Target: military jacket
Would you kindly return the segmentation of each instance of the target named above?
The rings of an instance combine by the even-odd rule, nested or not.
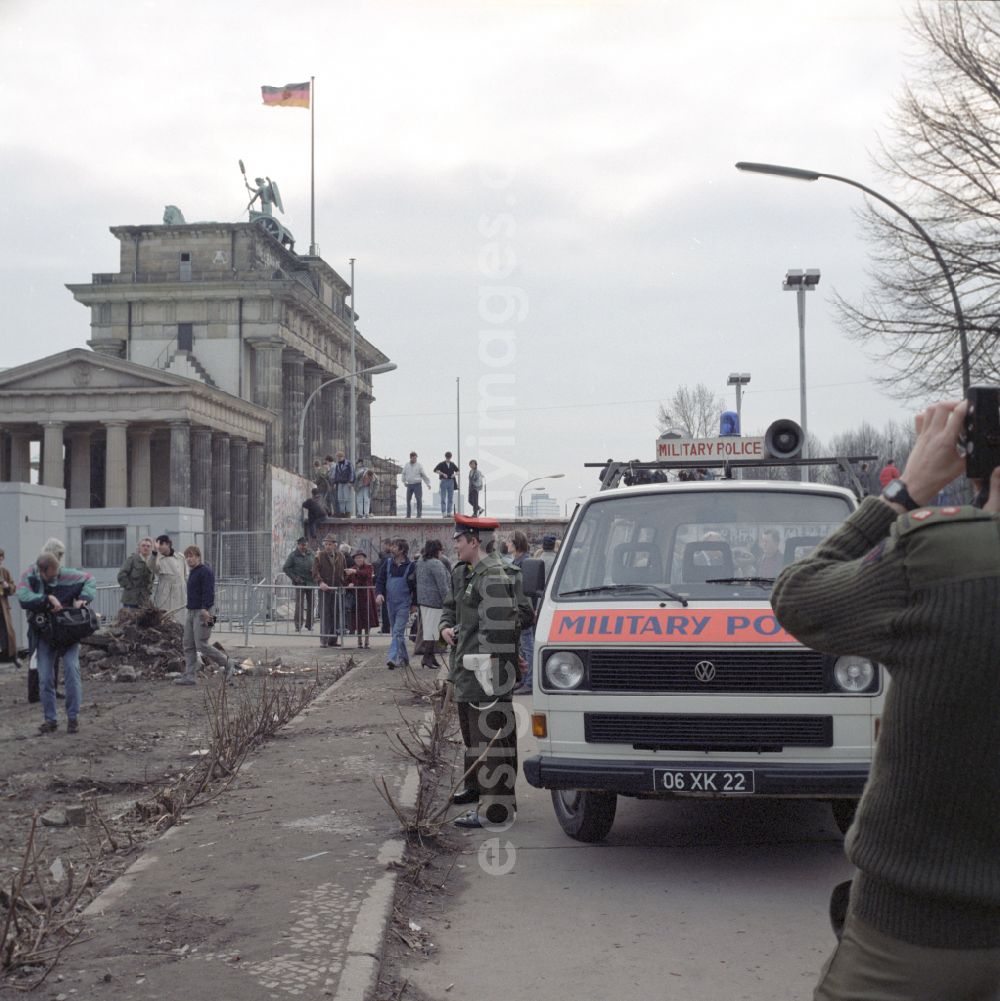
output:
[[[462,702],[488,703],[496,699],[509,700],[516,681],[518,622],[518,608],[512,576],[496,554],[487,554],[474,566],[459,561],[452,571],[450,591],[444,602],[440,628],[458,628],[456,644],[451,650],[449,677],[455,688],[455,701]],[[489,653],[494,656],[493,695],[487,695],[472,672],[462,666],[464,655],[474,653]]]
[[[152,593],[154,575],[147,562],[139,553],[131,553],[117,574],[117,581],[123,590],[122,597],[123,604],[132,605],[141,605],[149,603]]]

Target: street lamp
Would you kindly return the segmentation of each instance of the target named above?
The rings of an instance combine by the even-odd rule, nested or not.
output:
[[[728,377],[727,385],[736,385],[736,399],[737,421],[742,435],[741,409],[742,399],[742,387],[748,384],[751,380],[750,373],[730,373]]]
[[[315,389],[305,401],[300,418],[298,437],[298,452],[300,463],[300,475],[305,476],[304,433],[305,421],[309,406],[322,389],[337,382],[355,378],[360,375],[371,374],[380,374],[395,370],[397,367],[396,363],[388,362],[348,373],[325,382]],[[351,460],[356,464],[357,456],[352,456]]]
[[[528,485],[541,480],[562,478],[566,475],[563,473],[551,474],[534,478],[524,483],[519,492],[518,497],[517,510],[519,518],[523,516],[522,498],[524,490]]]
[[[899,206],[886,197],[863,184],[845,177],[822,172],[763,163],[736,162],[737,169],[745,171],[779,176],[808,181],[813,181],[823,178],[841,182],[863,191],[871,197],[884,204],[908,221],[930,249],[945,278],[951,296],[959,333],[963,390],[967,390],[970,384],[970,365],[964,316],[952,275],[937,245],[927,232],[915,219]]]
[[[807,405],[806,382],[805,341],[805,292],[814,291],[820,280],[820,269],[802,269],[791,269],[787,271],[782,287],[786,291],[796,292],[798,318],[799,340],[800,394],[800,423],[803,433],[803,457],[807,442]]]

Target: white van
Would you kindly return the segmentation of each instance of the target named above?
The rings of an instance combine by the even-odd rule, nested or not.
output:
[[[769,604],[771,587],[778,570],[814,547],[857,507],[855,496],[846,489],[807,482],[732,480],[703,480],[607,490],[585,501],[574,516],[546,589],[535,632],[532,728],[541,752],[523,763],[529,784],[550,790],[556,815],[567,834],[580,841],[601,841],[613,826],[617,797],[804,797],[830,801],[839,827],[846,831],[868,775],[887,679],[881,667],[861,658],[827,656],[802,646],[780,627]]]

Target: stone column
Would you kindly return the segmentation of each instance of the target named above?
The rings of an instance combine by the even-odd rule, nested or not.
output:
[[[191,427],[187,421],[175,420],[170,422],[170,460],[169,507],[191,507]]]
[[[283,463],[282,402],[282,356],[284,345],[281,340],[250,340],[253,351],[253,383],[252,396],[253,402],[271,411],[274,419],[266,440],[266,461],[279,465]]]
[[[64,487],[64,465],[63,442],[64,422],[54,421],[42,421],[43,433],[41,483],[46,486]]]
[[[107,430],[106,441],[105,474],[105,508],[123,508],[128,506],[128,497],[127,492],[128,478],[127,421],[108,421],[104,424]]]
[[[91,432],[84,430],[69,430],[67,434],[70,451],[70,474],[68,508],[91,508]]]
[[[252,557],[249,569],[255,580],[262,578],[270,579],[269,557],[270,549],[270,526],[267,514],[266,496],[270,489],[270,482],[265,476],[264,443],[250,442],[247,449],[248,485],[248,530],[253,533],[267,532],[267,535],[256,534],[253,536]]]
[[[151,462],[151,507],[166,507],[169,503],[170,484],[170,440],[169,431],[159,430],[152,435],[150,444]]]
[[[230,471],[230,491],[231,529],[235,531],[246,531],[248,527],[248,442],[245,438],[232,437],[231,442]]]
[[[212,531],[212,430],[204,427],[196,427],[191,430],[191,506],[199,508],[204,512],[204,528],[206,532]]]
[[[320,438],[320,431],[322,404],[322,392],[315,396],[306,413],[305,442],[306,475],[310,474],[312,467],[312,462],[317,458],[322,458]],[[313,392],[319,388],[325,377],[321,369],[307,363],[304,374],[303,405]]]
[[[372,456],[371,433],[371,405],[373,397],[367,394],[360,394],[358,400],[357,421],[358,451],[357,461],[366,460]]]
[[[152,430],[147,428],[134,428],[130,435],[131,448],[130,477],[130,485],[131,507],[152,507],[152,478],[151,445]]]
[[[0,428],[0,482],[8,482],[10,479],[10,475],[8,457],[8,449],[9,435],[5,429]]]
[[[349,388],[346,382],[339,382],[332,386],[334,393],[334,418],[332,430],[332,443],[335,451],[339,449],[347,450],[347,439],[349,435]]]
[[[335,451],[334,444],[334,430],[336,406],[336,384],[326,386],[322,391],[319,398],[321,402],[320,417],[318,457],[322,459],[328,454],[332,455]],[[328,373],[324,373],[324,381],[333,377]]]
[[[298,473],[301,468],[302,459],[299,444],[299,432],[302,415],[305,359],[301,354],[286,351],[283,357],[283,423],[285,435],[284,464],[286,468]]]
[[[228,435],[217,433],[212,437],[212,531],[216,533],[229,530],[230,524],[229,496],[230,492],[230,439]]]
[[[16,430],[11,432],[11,455],[10,482],[30,483],[31,469],[30,451],[32,438],[32,432],[25,430]]]

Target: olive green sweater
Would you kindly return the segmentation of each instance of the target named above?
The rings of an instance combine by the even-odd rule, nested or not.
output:
[[[884,933],[915,944],[951,948],[1000,947],[1000,519],[971,508],[924,509],[898,517],[880,500],[871,498],[810,555],[781,572],[771,600],[780,623],[804,644],[827,653],[861,655],[884,664],[892,674],[870,776],[846,844],[848,858],[861,870],[852,892],[851,911]]]

